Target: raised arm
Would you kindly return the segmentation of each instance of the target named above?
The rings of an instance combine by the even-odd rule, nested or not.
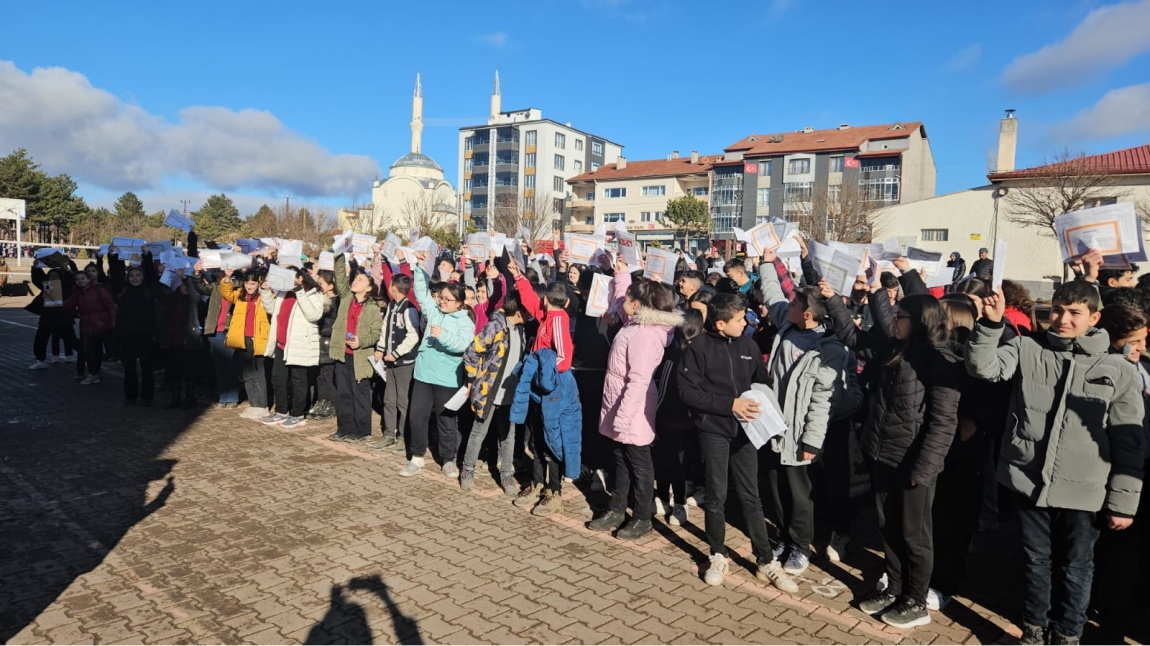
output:
[[[333,266],[333,270],[335,285],[335,289],[340,298],[344,299],[350,296],[350,285],[348,277],[348,271],[346,258],[345,254],[338,254],[335,258]]]
[[[423,303],[429,307],[433,307],[434,300],[429,288],[428,280],[428,276],[421,266],[417,269],[413,270],[413,286],[412,293],[414,293],[419,302]]]
[[[787,312],[789,308],[789,301],[781,288],[776,270],[773,262],[764,262],[760,267],[760,285],[762,302],[766,304],[771,321],[776,327],[781,328],[787,321]]]

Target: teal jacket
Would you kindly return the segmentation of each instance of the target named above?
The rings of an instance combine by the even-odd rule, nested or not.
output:
[[[415,268],[412,273],[416,298],[422,307],[422,313],[427,322],[427,327],[415,361],[414,378],[425,383],[458,389],[463,384],[463,356],[475,336],[475,325],[465,309],[445,315],[437,306],[428,287],[428,277],[421,268]],[[439,337],[432,337],[430,331],[431,326],[438,326],[442,329]]]

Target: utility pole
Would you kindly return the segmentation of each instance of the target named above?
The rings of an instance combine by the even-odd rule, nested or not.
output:
[[[290,211],[290,203],[291,195],[284,195],[285,203],[285,217],[290,217],[291,212]]]
[[[190,200],[184,199],[179,200],[182,204],[183,208],[182,212],[185,217],[188,213],[188,208],[187,210],[188,205],[190,202]]]

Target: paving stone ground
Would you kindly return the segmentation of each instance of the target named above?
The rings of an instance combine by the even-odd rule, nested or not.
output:
[[[701,581],[706,552],[700,509],[682,529],[656,523],[657,532],[634,544],[585,530],[591,512],[584,495],[568,484],[564,514],[543,520],[514,507],[486,476],[472,493],[463,493],[433,466],[411,480],[396,476],[404,460],[396,453],[376,454],[325,440],[335,422],[315,423],[294,431],[262,426],[224,410],[171,411],[124,406],[117,365],[108,366],[103,384],[83,388],[71,378],[71,364],[28,372],[35,318],[18,308],[26,301],[2,299],[0,308],[0,546],[0,639],[20,643],[974,643],[1008,640],[1009,616],[1017,607],[1016,558],[999,544],[976,556],[967,597],[957,599],[928,626],[910,632],[891,629],[849,606],[853,598],[870,587],[882,568],[871,530],[840,567],[818,559],[802,580],[799,595],[782,594],[751,576],[748,540],[734,528],[727,535],[737,556],[729,581],[718,589]]]

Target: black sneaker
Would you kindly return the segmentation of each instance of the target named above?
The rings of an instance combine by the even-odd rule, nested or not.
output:
[[[883,622],[896,628],[907,629],[929,624],[931,620],[925,604],[908,599],[903,599],[884,612],[880,617]]]
[[[1021,637],[1019,643],[1023,645],[1041,645],[1046,644],[1046,634],[1047,630],[1045,627],[1028,624],[1024,624]]]
[[[621,512],[609,511],[590,521],[587,525],[588,528],[594,531],[610,532],[620,528],[626,520],[625,514]]]
[[[346,440],[350,436],[343,434],[337,432],[329,435],[326,439],[333,441],[339,441],[341,442]]]
[[[868,614],[874,616],[878,615],[894,605],[899,600],[895,596],[884,591],[885,592],[879,592],[859,603],[859,609]]]
[[[653,528],[651,518],[639,519],[632,517],[624,526],[617,531],[616,538],[623,540],[635,540],[651,532]]]
[[[1075,646],[1081,643],[1081,638],[1078,636],[1064,635],[1056,628],[1051,628],[1050,633],[1049,644],[1056,645],[1070,645]]]

